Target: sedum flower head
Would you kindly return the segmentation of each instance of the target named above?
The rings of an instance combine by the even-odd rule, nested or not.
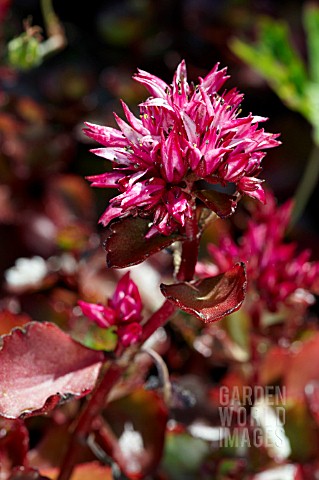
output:
[[[214,274],[225,271],[236,261],[243,261],[247,266],[248,289],[255,299],[256,293],[262,304],[270,311],[274,312],[279,311],[281,305],[292,306],[298,305],[305,308],[315,301],[312,292],[316,292],[318,288],[319,262],[309,262],[311,252],[307,250],[297,253],[297,246],[293,243],[285,243],[284,237],[291,218],[292,202],[288,201],[280,207],[277,206],[273,196],[267,192],[267,205],[260,209],[255,210],[246,230],[238,243],[234,242],[230,236],[224,236],[218,246],[210,244],[208,249],[214,262],[213,270]],[[209,267],[199,264],[197,269],[197,273],[205,276],[213,273]]]
[[[197,86],[188,83],[185,63],[183,60],[177,68],[171,85],[167,85],[163,80],[140,69],[133,79],[146,87],[151,96],[139,105],[140,118],[135,117],[124,102],[122,102],[126,122],[114,114],[119,129],[87,123],[86,134],[104,146],[91,151],[112,162],[112,171],[99,175],[88,177],[94,187],[117,188],[120,194],[113,198],[99,221],[105,226],[115,218],[130,215],[140,215],[149,218],[152,225],[149,235],[158,232],[167,235],[176,230],[182,231],[186,221],[195,214],[196,193],[199,181],[226,186],[231,183],[235,186],[236,202],[243,193],[264,202],[265,197],[261,179],[256,178],[261,170],[261,162],[265,154],[264,150],[278,145],[277,135],[267,133],[257,125],[267,119],[251,115],[240,117],[240,106],[243,96],[235,89],[220,92],[227,78],[225,69],[219,70],[218,63],[205,78],[199,78]]]
[[[121,278],[113,295],[109,300],[107,305],[89,303],[82,301],[78,302],[82,310],[83,314],[102,328],[117,327],[117,334],[120,342],[125,348],[135,343],[140,339],[142,332],[142,327],[140,323],[142,319],[141,313],[142,311],[142,303],[138,289],[136,285],[130,278],[129,272]]]

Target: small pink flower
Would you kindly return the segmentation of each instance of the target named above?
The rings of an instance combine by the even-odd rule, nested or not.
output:
[[[122,346],[127,347],[134,344],[138,342],[141,337],[142,333],[142,326],[138,323],[134,322],[126,325],[120,325],[118,328],[118,335],[121,340]]]
[[[140,295],[136,284],[130,279],[129,272],[121,278],[113,295],[112,299],[109,300],[109,305],[115,312],[116,318],[122,322],[126,322],[141,321],[142,303]]]
[[[130,278],[129,273],[127,273],[119,281],[112,298],[108,300],[108,305],[94,304],[81,301],[78,302],[82,310],[83,314],[102,328],[108,328],[113,326],[117,326],[117,332],[120,343],[124,346],[127,347],[137,342],[141,338],[142,332],[142,327],[140,323],[142,319],[142,303],[138,289],[136,285]]]
[[[285,243],[284,238],[291,216],[292,202],[290,201],[277,208],[274,197],[268,192],[266,205],[253,211],[252,218],[237,245],[229,236],[224,236],[218,246],[210,244],[208,249],[214,262],[213,266],[198,264],[197,273],[202,276],[210,273],[211,269],[220,273],[228,270],[236,261],[242,261],[247,265],[248,291],[257,293],[264,305],[271,311],[278,311],[282,303],[288,306],[299,304],[305,308],[315,301],[311,292],[316,292],[319,273],[319,262],[309,262],[310,252],[306,251],[296,254],[296,245],[292,243]]]
[[[264,203],[264,193],[261,180],[256,178],[261,170],[261,161],[265,155],[264,150],[278,145],[277,136],[258,128],[258,123],[267,120],[250,114],[246,117],[239,117],[240,111],[239,106],[244,96],[235,89],[218,93],[228,78],[226,69],[218,70],[218,63],[205,78],[199,78],[197,86],[187,83],[186,62],[182,61],[177,68],[171,85],[141,69],[133,78],[146,87],[151,96],[140,105],[140,118],[135,117],[123,101],[122,105],[127,122],[114,115],[119,129],[87,123],[86,134],[104,146],[91,151],[112,163],[113,171],[89,177],[93,186],[104,188],[118,188],[119,194],[111,200],[109,206],[99,220],[105,226],[115,218],[131,215],[147,216],[153,224],[147,236],[157,232],[167,235],[178,229],[182,234],[186,219],[195,216],[196,193],[199,181],[209,184],[234,185],[236,197],[246,194]]]
[[[103,328],[107,328],[113,326],[115,321],[115,313],[112,309],[102,305],[98,304],[94,304],[88,303],[84,301],[79,301],[78,303],[80,306],[84,315],[85,315],[96,323],[99,327]]]

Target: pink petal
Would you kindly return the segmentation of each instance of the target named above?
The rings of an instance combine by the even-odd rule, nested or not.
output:
[[[262,203],[264,204],[266,201],[266,197],[265,192],[261,185],[263,181],[259,179],[252,177],[243,177],[239,180],[238,187],[239,191],[248,195],[249,196],[258,200]]]
[[[111,305],[116,309],[121,312],[121,320],[124,321],[132,320],[132,319],[136,320],[140,318],[143,306],[137,285],[131,280],[129,272],[127,272],[120,280],[114,293],[111,301]]]
[[[87,302],[80,300],[78,303],[82,310],[83,314],[96,323],[99,327],[103,328],[107,328],[114,325],[115,319],[115,313],[112,309],[100,304],[87,303]]]
[[[92,182],[91,185],[92,187],[107,188],[119,188],[118,181],[126,176],[124,175],[126,174],[119,172],[108,172],[98,175],[90,176],[86,177],[86,179]]]
[[[181,191],[180,187],[175,187],[169,191],[165,199],[165,202],[168,213],[179,223],[183,226],[185,225],[185,217],[191,218],[193,213],[192,208],[190,204],[190,196]]]
[[[119,326],[117,331],[118,335],[120,341],[124,347],[128,347],[138,342],[140,339],[142,335],[142,326],[138,323],[134,322],[124,326]]]
[[[173,103],[181,108],[187,101],[187,96],[189,92],[189,87],[187,81],[187,77],[186,64],[184,60],[178,65],[173,80],[173,93],[172,95]]]
[[[134,144],[138,144],[140,140],[141,135],[133,128],[125,122],[115,113],[114,112],[114,116],[117,123],[125,137],[132,143]]]
[[[167,84],[162,80],[156,76],[149,73],[138,68],[138,73],[133,76],[134,80],[144,85],[151,94],[152,96],[166,98],[166,93],[169,88]]]
[[[132,187],[130,187],[121,195],[119,195],[115,200],[120,201],[120,205],[125,209],[133,207],[150,206],[154,206],[160,200],[163,190],[165,186],[165,182],[159,178],[153,179],[135,183]]]
[[[188,142],[187,151],[186,150],[189,164],[191,169],[195,172],[199,164],[203,157],[201,150],[197,147],[189,143]],[[205,171],[205,175],[202,176],[206,176],[206,172]],[[201,176],[203,175],[198,175]]]
[[[111,127],[102,126],[86,122],[85,121],[85,125],[89,128],[84,129],[84,133],[89,137],[106,146],[115,146],[119,147],[126,146],[127,142],[125,138],[121,132]]]
[[[96,155],[116,163],[122,165],[131,165],[132,163],[131,156],[128,152],[128,151],[123,148],[111,147],[107,147],[109,148],[105,148],[91,149],[90,152],[95,154]],[[126,139],[126,147],[128,146],[128,142]]]
[[[149,131],[143,125],[140,119],[136,118],[132,113],[126,104],[121,100],[122,107],[124,111],[126,117],[128,121],[131,125],[135,131],[144,136],[149,135]]]
[[[105,226],[106,226],[114,219],[123,215],[123,208],[119,207],[114,207],[111,205],[109,205],[109,206],[102,215],[99,220],[99,224],[100,223]]]
[[[186,173],[187,167],[186,163],[183,157],[177,134],[173,128],[166,140],[165,140],[163,132],[162,135],[161,151],[162,157],[163,172],[168,182],[173,183],[179,183],[182,179]]]
[[[173,107],[169,105],[166,99],[157,97],[155,98],[149,98],[145,101],[139,104],[140,107],[162,107],[173,112],[175,112],[174,111]]]
[[[206,153],[203,160],[203,164],[205,165],[205,174],[202,176],[207,176],[212,174],[216,171],[223,160],[225,153],[229,152],[229,149],[221,147],[222,148],[216,148],[212,149]]]
[[[218,62],[209,73],[202,79],[201,84],[202,87],[207,90],[207,93],[210,94],[216,92],[220,91],[219,90],[224,84],[228,78],[230,78],[226,73],[228,68],[224,68],[218,71],[219,66]]]
[[[192,145],[196,146],[198,145],[199,137],[195,134],[197,133],[196,126],[196,125],[192,119],[184,112],[181,115],[186,132],[189,141]]]

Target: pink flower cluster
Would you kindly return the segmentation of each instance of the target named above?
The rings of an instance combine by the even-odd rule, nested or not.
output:
[[[196,192],[199,187],[196,182],[201,179],[210,184],[218,184],[225,186],[230,183],[234,184],[237,196],[245,194],[264,202],[264,193],[260,179],[256,178],[261,170],[261,162],[265,154],[264,150],[278,145],[277,136],[258,128],[258,123],[267,119],[254,116],[239,117],[243,96],[235,89],[218,94],[228,77],[225,69],[218,70],[218,63],[205,78],[200,78],[196,86],[187,82],[186,64],[182,60],[175,73],[171,86],[159,78],[141,70],[134,76],[135,80],[145,86],[151,95],[146,101],[140,104],[140,118],[135,117],[123,101],[122,105],[127,122],[115,115],[119,129],[87,123],[86,134],[105,147],[92,150],[95,154],[112,162],[113,171],[88,177],[94,187],[117,188],[120,194],[113,198],[99,221],[105,226],[115,218],[130,215],[139,215],[149,218],[152,226],[147,236],[157,232],[167,235],[176,230],[182,231],[187,219],[195,215]]]
[[[93,321],[101,328],[117,327],[117,333],[119,341],[125,348],[135,343],[140,339],[142,332],[142,327],[140,323],[142,319],[141,313],[143,308],[137,285],[130,279],[129,272],[121,278],[113,295],[112,299],[109,300],[107,305],[89,303],[82,301],[78,302],[82,310],[83,314]]]
[[[319,262],[309,262],[311,252],[307,250],[297,253],[295,243],[285,243],[284,238],[291,216],[292,202],[288,201],[280,207],[277,206],[274,197],[267,192],[267,204],[253,211],[253,216],[238,244],[234,242],[230,236],[224,236],[218,246],[211,244],[207,247],[215,265],[211,268],[198,264],[197,273],[204,276],[226,271],[237,261],[243,261],[247,266],[248,291],[257,295],[269,311],[275,312],[279,310],[281,304],[292,305],[300,304],[306,307],[315,301],[311,292],[316,292],[318,288],[319,270]]]

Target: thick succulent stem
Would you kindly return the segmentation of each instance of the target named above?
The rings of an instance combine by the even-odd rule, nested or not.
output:
[[[193,279],[195,268],[197,261],[198,257],[199,241],[198,224],[196,216],[194,211],[194,216],[190,219],[188,219],[185,226],[187,239],[183,242],[182,247],[181,261],[177,275],[177,279],[181,281],[190,281]]]
[[[160,308],[155,312],[153,314],[148,320],[147,324],[143,328],[143,330],[141,342],[143,343],[160,327],[164,325],[167,321],[175,312],[177,308],[173,303],[168,300],[166,300]]]
[[[120,378],[125,368],[114,362],[108,366],[100,382],[97,386],[83,410],[78,419],[75,427],[63,462],[61,466],[60,473],[58,480],[68,480],[72,474],[75,463],[76,463],[79,445],[81,445],[86,439],[91,429],[92,422],[102,410],[106,402],[107,397],[110,391]]]

